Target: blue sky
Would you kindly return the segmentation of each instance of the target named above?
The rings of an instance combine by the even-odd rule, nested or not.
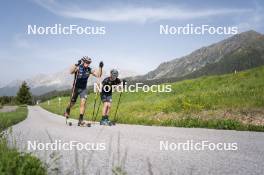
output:
[[[83,55],[88,55],[94,59],[93,66],[97,68],[97,63],[102,59],[108,69],[114,67],[137,72],[143,74],[155,68],[162,62],[183,56],[201,47],[217,42],[230,36],[230,35],[159,35],[159,24],[167,25],[182,26],[188,24],[201,25],[203,24],[215,26],[237,26],[240,32],[252,29],[264,34],[264,4],[262,0],[249,1],[245,0],[198,1],[194,0],[175,1],[171,0],[152,0],[122,1],[118,0],[112,1],[107,0],[95,1],[91,0],[87,1],[83,0],[70,1],[48,0],[9,0],[11,1],[0,1],[0,59],[1,63],[0,70],[0,87],[9,82],[16,79],[24,79],[42,73],[48,74],[60,71],[68,67]],[[27,35],[27,25],[53,26],[55,24],[69,25],[74,24],[82,26],[106,26],[106,34],[101,36],[81,35],[73,35],[69,36],[65,35]]]

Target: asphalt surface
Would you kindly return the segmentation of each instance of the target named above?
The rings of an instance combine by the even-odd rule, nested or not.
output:
[[[210,174],[216,175],[223,174],[252,175],[256,174],[260,175],[264,175],[264,133],[252,132],[244,132],[193,128],[157,127],[119,124],[111,127],[95,124],[90,127],[67,126],[63,117],[51,113],[37,106],[29,107],[29,114],[27,119],[13,127],[12,135],[10,136],[18,148],[23,151],[29,151],[36,155],[46,163],[50,174],[113,174],[113,170],[121,171],[131,175],[140,174],[144,175],[169,174],[199,174],[203,175]],[[207,141],[211,143],[233,143],[237,144],[237,150],[212,150],[206,149],[202,151],[196,150],[187,150],[188,148],[178,150],[174,150],[176,143],[185,143],[188,141],[195,143],[200,143],[203,141]],[[88,145],[91,150],[53,150],[47,146],[48,150],[42,150],[41,145],[38,150],[32,151],[33,146],[28,150],[29,141],[33,142],[54,143],[56,140],[66,144],[72,141],[77,141]],[[168,142],[172,147],[168,150],[160,150],[160,141]]]

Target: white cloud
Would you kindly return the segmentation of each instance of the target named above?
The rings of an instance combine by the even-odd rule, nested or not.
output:
[[[237,23],[237,25],[239,29],[240,32],[250,30],[258,30],[262,31],[263,29],[264,18],[263,13],[264,15],[264,11],[263,7],[258,4],[255,4],[255,7],[253,12],[247,14],[242,17],[235,18],[235,21],[233,22]]]
[[[54,0],[46,0],[48,1],[40,0],[34,0],[37,4],[55,14],[66,17],[84,19],[96,21],[107,22],[120,22],[127,21],[140,22],[144,22],[149,20],[153,20],[176,19],[180,20],[201,18],[217,16],[222,15],[226,15],[239,14],[248,12],[253,11],[250,9],[222,8],[214,9],[216,8],[210,9],[199,9],[201,10],[190,9],[174,6],[165,6],[156,8],[150,7],[123,6],[103,8],[91,9],[83,9],[76,5],[63,5],[59,3]]]

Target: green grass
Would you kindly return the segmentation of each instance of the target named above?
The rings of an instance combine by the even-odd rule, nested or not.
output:
[[[18,123],[19,122],[25,119],[27,115],[27,110],[26,106],[21,106],[19,107],[18,107],[16,111],[12,112],[0,112],[0,131],[2,131],[10,126],[11,126]]]
[[[8,143],[6,138],[2,133],[0,136],[0,174],[3,175],[13,175],[11,174],[20,175],[32,175],[30,174],[42,175],[46,174],[46,170],[39,159],[32,155],[28,153],[21,153],[16,150],[16,148],[12,148],[8,146]],[[25,119],[27,115],[27,107],[25,106],[20,106],[16,111],[10,112],[0,113],[0,133],[5,129]]]
[[[254,109],[264,110],[264,66],[234,74],[229,74],[218,76],[213,76],[201,77],[196,79],[186,80],[180,82],[172,83],[172,92],[168,93],[146,93],[142,92],[134,93],[125,93],[122,95],[121,104],[119,108],[117,122],[122,123],[149,125],[176,126],[185,127],[198,127],[224,129],[247,130],[264,131],[263,125],[256,125],[253,123],[245,123],[242,118],[226,118],[223,116],[216,116],[216,112],[234,111],[239,113],[246,110],[250,111]],[[65,108],[69,100],[69,97],[63,97],[60,106],[57,98],[50,100],[50,106],[46,101],[41,104],[42,107],[54,113],[63,114]],[[91,119],[93,108],[94,98],[94,94],[89,94],[86,116],[86,119]],[[119,93],[114,93],[113,98],[113,105],[111,113],[112,119],[117,105],[118,97]],[[72,117],[77,119],[79,112],[79,101],[78,101],[72,111]],[[205,111],[211,111],[212,115],[208,116],[204,116],[201,114]],[[100,115],[98,115],[97,120],[100,120]]]

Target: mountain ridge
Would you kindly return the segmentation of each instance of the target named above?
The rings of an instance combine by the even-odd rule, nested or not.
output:
[[[69,68],[66,68],[61,71],[51,74],[39,74],[33,77],[25,79],[26,80],[15,80],[0,88],[0,96],[15,96],[19,88],[23,81],[26,81],[30,88],[33,95],[41,95],[55,90],[57,91],[61,91],[71,89],[73,80],[73,76],[69,72]],[[128,70],[120,69],[119,72],[121,77],[124,77],[136,75],[137,73]],[[95,78],[91,76],[88,81],[88,86],[92,85],[95,81],[96,83],[96,78]],[[103,72],[102,79],[110,74],[108,69],[104,71]]]
[[[234,35],[221,41],[210,45],[206,47],[202,47],[185,56],[161,63],[157,68],[144,75],[134,76],[132,72],[125,73],[125,77],[129,77],[128,80],[132,82],[143,81],[147,83],[160,83],[177,81],[185,79],[194,78],[201,76],[209,75],[230,73],[231,72],[244,70],[264,65],[264,35],[252,30],[235,35]],[[54,90],[58,91],[70,89],[72,84],[73,77],[69,74],[68,69],[62,71],[51,75],[46,75],[36,76],[26,80],[31,88],[33,95],[41,95]],[[15,95],[22,81],[23,80],[17,80],[4,87],[0,88],[0,96],[6,95],[11,96]],[[92,78],[89,81],[88,85],[92,85],[96,80]],[[104,73],[102,78],[106,76],[109,73]],[[121,70],[121,77],[125,70]]]
[[[260,39],[264,42],[264,36],[256,31],[252,30],[235,35],[216,43],[210,45],[206,47],[202,47],[196,50],[185,56],[161,63],[157,68],[151,71],[144,75],[138,76],[131,78],[134,80],[150,80],[164,78],[171,78],[182,77],[187,75],[200,69],[206,65],[209,64],[215,63],[221,60],[225,55],[229,54],[238,49],[249,45],[253,42]]]

